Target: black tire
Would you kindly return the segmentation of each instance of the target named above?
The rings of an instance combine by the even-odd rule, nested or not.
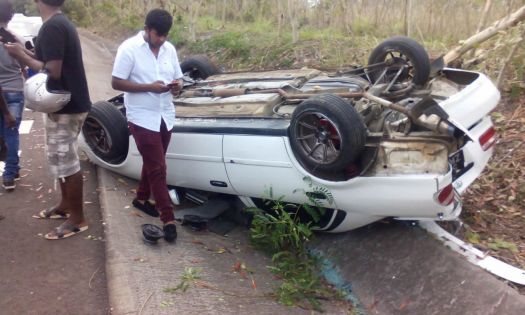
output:
[[[82,132],[86,142],[95,154],[99,158],[109,163],[116,164],[121,163],[127,157],[129,144],[129,135],[126,118],[112,102],[102,101],[93,105],[83,125]]]
[[[188,76],[192,79],[197,81],[206,79],[212,75],[221,73],[218,67],[205,56],[199,55],[190,57],[181,63],[181,69],[184,75]]]
[[[417,42],[407,37],[401,36],[396,36],[386,40],[376,47],[372,52],[369,57],[368,63],[370,68],[370,76],[374,82],[378,80],[385,67],[383,66],[376,67],[370,66],[387,61],[393,61],[393,65],[388,66],[387,74],[387,78],[391,79],[397,72],[400,66],[408,65],[408,69],[403,72],[397,81],[410,81],[417,86],[422,86],[427,82],[430,72],[430,63],[428,54],[424,48]]]
[[[333,173],[345,169],[357,159],[364,148],[367,130],[360,116],[354,108],[351,103],[335,95],[329,94],[323,94],[304,101],[294,110],[289,128],[290,143],[295,156],[300,163],[309,171],[317,171]]]

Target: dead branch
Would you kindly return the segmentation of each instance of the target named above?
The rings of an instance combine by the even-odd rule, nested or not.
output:
[[[499,32],[514,26],[521,21],[525,19],[525,5],[513,13],[497,21],[487,28],[480,32],[472,36],[466,40],[459,46],[448,52],[444,57],[445,64],[448,64],[457,59],[474,47],[494,36]]]
[[[476,51],[476,55],[471,59],[465,60],[462,64],[464,68],[464,69],[468,69],[476,65],[481,63],[486,60],[488,56],[491,51],[496,51],[504,46],[505,45],[501,43],[497,43],[489,49],[478,50]]]

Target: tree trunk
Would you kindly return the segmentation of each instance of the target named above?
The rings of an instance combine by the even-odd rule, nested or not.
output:
[[[290,20],[290,24],[292,29],[292,43],[297,43],[299,38],[298,33],[298,29],[297,14],[295,4],[295,0],[288,0],[288,15]]]
[[[501,31],[511,27],[515,25],[521,21],[525,19],[525,6],[523,6],[513,13],[497,21],[487,28],[464,41],[462,45],[456,47],[450,51],[444,56],[444,61],[446,65],[462,56],[465,53],[474,47],[475,47],[486,40],[496,35]]]
[[[404,32],[406,36],[410,36],[411,31],[410,28],[410,16],[411,4],[411,0],[405,0],[404,15]]]
[[[226,17],[226,0],[223,0],[222,3],[223,5],[221,15],[221,19],[223,29],[225,27]]]

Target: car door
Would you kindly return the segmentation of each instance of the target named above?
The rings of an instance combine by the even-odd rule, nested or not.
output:
[[[278,198],[284,195],[284,200],[291,202],[302,203],[306,201],[305,193],[293,192],[298,189],[306,189],[307,185],[303,180],[303,176],[294,168],[288,156],[283,136],[251,135],[231,135],[225,134],[223,142],[224,160],[229,180],[238,195],[262,198],[268,197],[267,193],[271,187],[274,198]]]
[[[222,146],[223,134],[205,133],[181,132],[174,131],[171,140],[166,156],[167,166],[167,180],[170,185],[224,193],[233,194],[234,190],[229,182],[225,169],[223,161]]]

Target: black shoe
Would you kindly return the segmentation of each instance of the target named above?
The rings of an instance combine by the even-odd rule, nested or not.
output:
[[[10,179],[8,180],[4,179],[3,182],[2,186],[5,190],[10,191],[14,190],[16,186],[14,179]]]
[[[169,224],[165,225],[164,225],[163,229],[164,233],[164,238],[166,241],[171,243],[175,241],[177,237],[176,225],[172,223]]]
[[[136,197],[132,202],[132,205],[136,208],[153,217],[159,217],[159,214],[154,205],[147,200],[146,200],[143,205],[141,202],[140,203]]]
[[[15,176],[14,181],[19,181],[21,177],[19,173],[18,172]]]

